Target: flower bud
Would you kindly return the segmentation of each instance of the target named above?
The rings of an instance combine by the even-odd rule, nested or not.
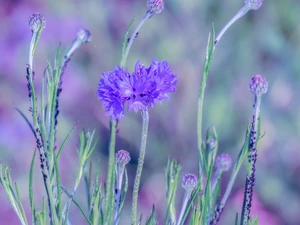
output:
[[[151,14],[157,14],[161,13],[164,8],[164,1],[162,0],[148,0],[147,3],[148,10],[149,10]]]
[[[266,93],[268,89],[268,83],[264,77],[260,75],[255,75],[251,80],[249,84],[249,88],[253,94],[259,96]]]
[[[77,34],[77,38],[81,41],[82,44],[84,44],[91,41],[91,36],[90,31],[89,31],[85,29],[81,29]]]
[[[262,5],[263,4],[263,0],[245,0],[245,3],[250,9],[255,10],[259,9]]]
[[[219,155],[218,155],[215,162],[215,167],[216,167],[221,170],[223,171],[227,171],[231,168],[232,162],[232,160],[229,154],[223,153]]]
[[[187,174],[183,177],[182,186],[186,191],[193,191],[193,190],[196,186],[198,182],[198,179],[196,175],[189,173]]]
[[[119,150],[116,154],[116,161],[117,163],[125,165],[128,164],[131,159],[129,152],[128,152],[125,150]]]
[[[45,19],[43,15],[39,13],[35,13],[30,17],[29,22],[29,28],[30,28],[32,32],[37,32],[41,29],[44,29],[45,27]]]

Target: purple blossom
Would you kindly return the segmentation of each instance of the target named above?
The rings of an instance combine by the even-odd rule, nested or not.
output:
[[[169,98],[168,93],[176,90],[175,84],[178,82],[177,75],[173,73],[167,61],[160,62],[153,60],[150,66],[147,68],[138,61],[135,66],[134,72],[130,74],[127,69],[125,70],[120,67],[116,67],[114,71],[103,73],[98,85],[98,90],[97,92],[99,100],[103,101],[102,107],[107,109],[105,115],[110,115],[115,119],[124,117],[126,107],[129,112],[132,108],[136,112],[140,110],[146,111],[148,107],[153,107],[156,103]]]

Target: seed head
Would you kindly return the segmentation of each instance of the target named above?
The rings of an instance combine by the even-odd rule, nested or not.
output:
[[[161,13],[164,8],[164,1],[162,0],[148,0],[147,3],[148,11],[149,9],[150,13],[154,14],[158,14]]]
[[[221,170],[223,171],[227,171],[231,168],[232,162],[232,160],[229,154],[223,153],[219,155],[218,155],[215,162],[215,167],[216,167]]]
[[[251,80],[249,84],[249,88],[253,94],[259,96],[266,93],[268,89],[268,83],[264,77],[260,75],[255,75]]]
[[[41,29],[44,29],[45,27],[45,19],[43,15],[39,13],[35,13],[30,17],[29,22],[29,28],[30,28],[32,32],[37,32]]]
[[[193,190],[196,186],[198,182],[198,179],[196,175],[189,173],[187,174],[183,177],[182,186],[186,191],[193,191]]]
[[[119,150],[116,154],[116,162],[124,165],[128,164],[128,163],[131,159],[129,152],[128,152],[125,150]]]
[[[263,2],[263,0],[245,0],[245,4],[249,6],[248,7],[252,9],[252,10],[256,10],[260,8],[262,6]]]

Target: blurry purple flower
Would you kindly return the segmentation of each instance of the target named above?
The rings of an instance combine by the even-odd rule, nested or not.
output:
[[[263,0],[245,0],[245,3],[250,9],[255,10],[259,9],[262,5],[263,4]]]
[[[138,61],[135,66],[135,69],[132,75],[127,71],[119,67],[114,70],[113,72],[103,73],[98,85],[98,90],[97,92],[99,100],[103,101],[103,108],[107,108],[106,115],[111,115],[115,119],[123,117],[127,101],[128,105],[128,112],[132,109],[136,112],[140,110],[146,111],[148,107],[153,107],[155,103],[160,102],[165,99],[169,99],[168,93],[176,90],[175,84],[178,82],[177,75],[173,73],[167,61],[160,62],[153,60],[150,66],[147,68]]]
[[[219,155],[218,155],[215,162],[215,167],[216,167],[221,170],[223,171],[227,171],[231,168],[232,162],[232,160],[229,154],[223,153]]]
[[[156,14],[161,13],[164,8],[164,1],[162,0],[147,0],[147,5],[148,9],[151,14]]]
[[[198,179],[196,175],[189,173],[187,174],[183,177],[182,186],[186,191],[193,191],[193,190],[196,186],[198,182]]]
[[[29,22],[29,28],[30,28],[32,32],[37,32],[41,29],[45,28],[45,19],[43,15],[39,13],[35,13],[30,17]]]
[[[260,75],[255,75],[255,76],[251,78],[251,80],[249,84],[249,88],[253,94],[260,96],[261,95],[266,93],[268,89],[268,83],[264,77]]]

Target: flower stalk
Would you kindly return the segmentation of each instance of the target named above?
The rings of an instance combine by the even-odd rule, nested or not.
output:
[[[261,96],[266,93],[268,88],[268,84],[264,77],[260,75],[256,75],[250,80],[249,88],[255,96],[254,105],[253,104],[254,110],[253,120],[251,126],[251,131],[249,140],[248,159],[248,172],[246,178],[245,186],[244,199],[242,210],[241,221],[241,225],[247,225],[250,219],[251,206],[253,193],[253,189],[255,184],[255,175],[257,156],[257,144],[260,132],[258,124],[259,124],[259,119],[261,103]]]
[[[236,14],[224,27],[218,35],[216,39],[215,40],[214,45],[217,45],[224,34],[229,28],[230,26],[243,16],[249,11],[252,10],[256,10],[260,8],[262,4],[263,0],[245,0],[245,4]]]
[[[139,189],[142,172],[144,161],[146,150],[147,137],[149,121],[149,115],[148,110],[144,110],[146,111],[142,111],[142,116],[143,120],[142,127],[142,133],[140,151],[138,160],[138,164],[136,172],[133,190],[132,203],[132,208],[131,223],[132,225],[136,225],[137,223],[137,213],[138,195]]]

